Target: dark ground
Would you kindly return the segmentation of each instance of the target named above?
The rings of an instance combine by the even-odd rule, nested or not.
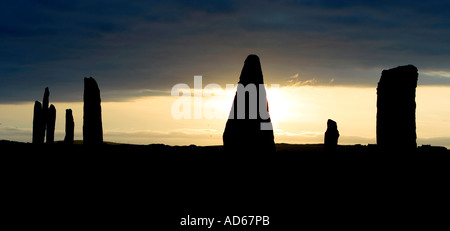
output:
[[[337,153],[322,153],[322,145],[297,145],[277,144],[278,153],[224,153],[221,147],[203,147],[191,146],[175,147],[160,145],[114,145],[92,146],[55,144],[51,146],[0,141],[2,178],[2,210],[4,226],[11,225],[17,229],[30,228],[44,228],[48,230],[82,229],[159,230],[306,230],[342,229],[346,230],[424,228],[428,229],[448,227],[446,211],[449,205],[448,175],[449,151],[441,153],[436,151],[425,153],[423,149],[416,153],[377,153],[367,146],[339,146]],[[224,220],[226,216],[270,216],[269,226],[226,226],[215,224],[212,229],[200,226],[194,227],[179,226],[181,218],[186,216],[213,217]]]

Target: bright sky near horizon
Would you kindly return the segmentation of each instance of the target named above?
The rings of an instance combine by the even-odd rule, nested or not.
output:
[[[376,115],[376,89],[363,87],[345,87],[283,86],[277,89],[268,89],[268,98],[271,117],[274,125],[275,141],[279,143],[322,143],[327,119],[337,120],[340,135],[339,144],[361,144],[376,143],[375,137]],[[208,119],[204,117],[200,119],[174,119],[171,110],[172,103],[181,97],[174,96],[147,96],[124,102],[108,102],[102,103],[102,109],[104,133],[104,139],[112,142],[141,144],[160,143],[175,145],[222,145],[222,134],[234,95],[232,90],[219,97],[203,97],[203,105],[210,104],[214,106],[221,118]],[[429,144],[445,146],[450,148],[450,139],[448,135],[450,108],[450,101],[442,100],[450,98],[450,87],[444,87],[418,86],[417,91],[417,123],[418,144]],[[0,105],[0,112],[3,121],[0,127],[0,139],[9,139],[27,142],[31,142],[32,119],[33,103]],[[75,121],[75,139],[82,140],[82,115],[83,107],[81,102],[54,102],[57,109],[56,140],[64,140],[64,134],[65,108],[72,108]],[[192,104],[191,112],[193,116],[194,109]]]
[[[56,139],[61,140],[64,135],[64,110],[71,107],[75,117],[75,139],[82,139],[82,114],[83,78],[93,76],[99,84],[102,96],[104,138],[108,141],[136,143],[196,144],[200,145],[221,144],[221,138],[234,93],[230,92],[212,102],[224,116],[224,119],[174,120],[171,114],[171,106],[176,97],[169,96],[171,88],[180,82],[192,86],[194,75],[203,75],[203,85],[215,83],[225,89],[225,84],[237,84],[246,56],[254,53],[260,57],[265,84],[280,84],[279,90],[268,90],[269,108],[275,127],[275,142],[304,143],[322,143],[327,119],[336,120],[341,134],[339,144],[375,143],[376,103],[376,86],[382,70],[409,64],[418,67],[419,75],[416,102],[418,144],[426,144],[450,146],[449,102],[450,76],[450,2],[438,0],[419,1],[399,0],[347,0],[343,1],[329,0],[280,1],[260,0],[204,0],[128,1],[124,0],[104,1],[90,0],[68,1],[48,1],[23,0],[19,1],[2,1],[0,10],[0,138],[30,142],[34,99],[41,101],[45,87],[50,89],[50,100],[57,108]]]

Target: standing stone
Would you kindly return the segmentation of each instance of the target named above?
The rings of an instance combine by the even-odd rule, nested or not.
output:
[[[45,89],[43,100],[42,111],[42,118],[41,123],[42,129],[44,133],[44,138],[45,136],[45,134],[47,125],[48,117],[49,99],[49,90],[47,86]]]
[[[74,121],[72,111],[71,109],[66,109],[66,119],[65,130],[65,134],[64,143],[69,144],[73,144],[74,142]]]
[[[55,125],[56,119],[56,110],[53,104],[51,104],[48,111],[47,128],[46,143],[49,144],[53,144],[54,142]]]
[[[39,101],[35,101],[34,107],[33,120],[33,132],[32,143],[35,144],[40,144],[44,143],[44,139],[45,131],[42,130],[42,106],[40,102]]]
[[[324,142],[325,151],[326,150],[328,151],[332,151],[336,150],[338,142],[338,139],[340,135],[338,130],[337,127],[337,123],[334,121],[330,119],[328,119],[327,124],[327,129],[325,133]]]
[[[47,132],[47,143],[54,143],[54,133],[56,117],[56,109],[52,104],[49,112],[49,96],[50,94],[47,86],[45,89],[42,106],[39,101],[35,101],[33,121],[33,134],[32,143],[40,144],[44,143],[45,138]]]
[[[101,109],[101,104],[100,91],[98,86],[94,78],[90,77],[91,78],[84,78],[84,99],[83,132],[83,143],[88,145],[93,144],[102,144],[103,142],[102,122]]]
[[[263,76],[259,57],[255,55],[249,55],[245,61],[240,77],[239,84],[225,129],[223,136],[223,142],[225,151],[230,152],[271,152],[275,151],[274,135],[270,118],[268,114],[268,106],[265,88],[263,84]],[[253,87],[251,85],[256,86],[256,94],[247,93],[238,95],[241,89]],[[240,118],[239,114],[243,115]],[[260,111],[266,115],[261,114]]]
[[[416,151],[417,147],[416,138],[416,130],[415,111],[416,109],[415,94],[418,78],[418,71],[416,67],[412,65],[406,65],[387,70],[383,70],[377,89],[377,145],[381,151]]]

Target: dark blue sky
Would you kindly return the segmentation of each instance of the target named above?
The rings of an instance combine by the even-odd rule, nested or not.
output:
[[[301,81],[315,79],[316,84],[329,84],[332,78],[335,85],[371,86],[375,88],[382,70],[400,65],[413,64],[419,68],[419,85],[450,85],[450,1],[444,1],[211,1],[56,1],[1,1],[0,15],[0,103],[28,102],[41,99],[43,90],[46,86],[50,86],[52,101],[82,101],[83,77],[92,76],[98,80],[104,100],[124,100],[134,96],[159,93],[180,82],[191,83],[194,75],[203,75],[205,83],[236,83],[245,58],[250,53],[259,54],[266,82],[284,84],[293,75],[298,74]]]

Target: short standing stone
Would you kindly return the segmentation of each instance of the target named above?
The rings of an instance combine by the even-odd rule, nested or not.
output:
[[[328,119],[327,124],[327,129],[325,133],[324,141],[324,145],[326,150],[331,151],[335,150],[337,148],[338,140],[339,136],[340,136],[339,132],[337,128],[337,123],[334,121],[330,119]]]
[[[64,143],[69,144],[73,144],[74,142],[74,121],[72,111],[71,109],[66,109],[66,119],[65,130],[65,134]]]

